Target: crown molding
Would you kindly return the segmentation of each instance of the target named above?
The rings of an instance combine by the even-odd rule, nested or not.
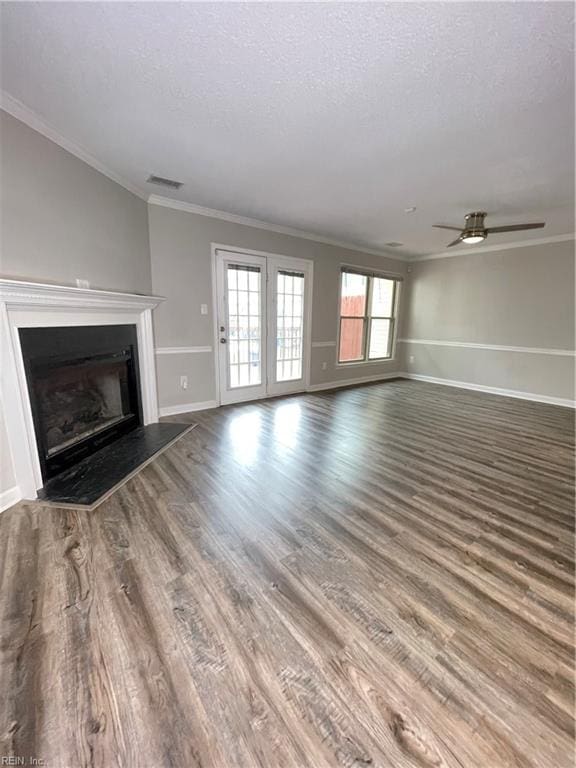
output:
[[[470,246],[466,249],[455,250],[453,251],[420,256],[415,256],[408,259],[412,262],[417,262],[437,259],[450,258],[464,255],[468,255],[520,248],[550,244],[569,241],[575,239],[576,233],[570,233],[568,234],[551,236],[547,237],[483,246]]]
[[[147,191],[129,181],[106,166],[82,147],[67,138],[30,108],[4,90],[0,90],[0,108],[59,146],[111,180],[150,204],[161,206],[264,230],[325,244],[360,253],[372,255],[402,262],[416,262],[504,250],[563,242],[575,239],[575,233],[493,245],[475,246],[469,248],[419,256],[369,248],[351,242],[330,238],[323,235],[260,220],[169,198],[156,194],[149,195]]]
[[[316,233],[312,233],[299,229],[272,223],[219,210],[203,207],[195,204],[177,200],[153,194],[148,197],[148,204],[164,207],[230,222],[242,225],[321,243],[357,252],[404,262],[409,260],[408,256],[382,250],[372,249],[353,243],[330,238]]]
[[[13,97],[5,91],[0,90],[0,108],[56,144],[88,165],[143,200],[147,199],[148,193],[116,173],[103,164],[83,148],[65,137],[31,109]]]

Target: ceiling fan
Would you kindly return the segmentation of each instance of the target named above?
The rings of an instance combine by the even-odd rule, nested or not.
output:
[[[464,227],[456,227],[438,224],[432,226],[439,228],[452,230],[460,232],[460,236],[446,247],[451,247],[461,242],[468,244],[476,244],[486,239],[489,234],[496,233],[501,233],[541,228],[545,226],[545,223],[535,223],[517,224],[485,228],[484,220],[487,214],[486,212],[473,212],[465,215],[465,223]]]

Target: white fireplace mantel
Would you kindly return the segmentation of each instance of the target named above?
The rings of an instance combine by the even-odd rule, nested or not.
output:
[[[37,490],[43,485],[36,444],[33,422],[18,329],[26,327],[44,327],[133,324],[137,326],[139,366],[144,424],[158,422],[158,409],[152,319],[152,311],[164,298],[160,297],[5,279],[0,279],[0,404],[20,498],[35,498]]]

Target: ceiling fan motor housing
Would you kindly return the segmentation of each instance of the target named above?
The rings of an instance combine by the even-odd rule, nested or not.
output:
[[[476,236],[485,238],[488,235],[484,224],[484,220],[487,214],[486,212],[473,212],[465,215],[466,224],[463,233],[463,237]]]

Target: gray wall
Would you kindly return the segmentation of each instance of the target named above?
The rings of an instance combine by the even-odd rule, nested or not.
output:
[[[151,293],[151,274],[148,236],[147,203],[0,109],[0,274],[7,277],[74,285],[76,277],[89,280],[92,287],[144,293]],[[0,494],[14,485],[14,475],[4,425],[0,423]]]
[[[342,264],[354,264],[400,274],[405,274],[406,264],[398,260],[375,256],[238,224],[154,205],[149,205],[150,243],[154,292],[167,297],[167,301],[155,311],[155,338],[157,347],[198,346],[213,346],[211,259],[211,243],[215,243],[307,259],[314,261],[314,292],[312,310],[312,341],[335,342],[337,335],[337,305],[339,272]],[[214,353],[182,354],[157,356],[160,405],[164,407],[215,400],[216,395]],[[399,370],[398,360],[355,366],[340,367],[336,365],[336,347],[312,348],[311,371],[311,385],[374,376]],[[180,375],[189,376],[189,390],[179,389]],[[208,316],[200,315],[201,303],[209,304]],[[327,363],[327,370],[321,370],[322,361]]]
[[[574,241],[565,242],[423,261],[414,264],[406,282],[405,309],[401,331],[402,338],[548,349],[574,350]],[[550,354],[538,354],[526,351],[492,350],[424,344],[400,344],[403,369],[413,373],[560,398],[574,399],[574,358]]]
[[[4,276],[74,285],[76,278],[88,279],[92,287],[146,293],[151,292],[151,284],[147,216],[147,203],[5,112],[0,111],[0,202],[1,232],[0,271]]]

